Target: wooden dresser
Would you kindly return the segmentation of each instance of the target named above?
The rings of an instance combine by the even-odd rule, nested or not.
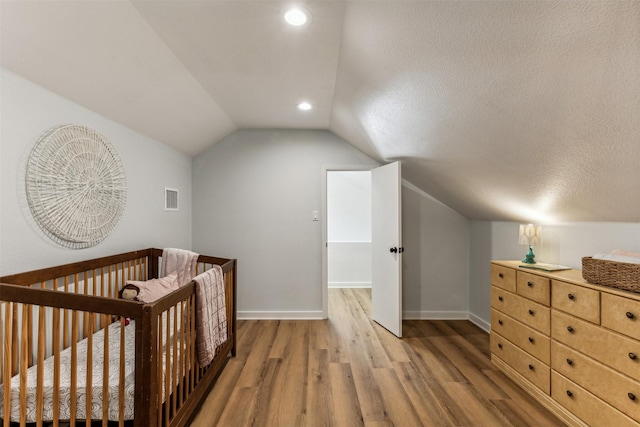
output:
[[[578,270],[550,272],[520,268],[520,261],[493,261],[491,265],[491,355],[493,363],[548,409],[570,426],[633,426],[640,427],[640,294],[633,293],[587,283]]]

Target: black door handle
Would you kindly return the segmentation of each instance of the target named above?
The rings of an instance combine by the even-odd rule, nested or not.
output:
[[[402,247],[392,247],[391,249],[390,247],[390,252],[393,253],[402,253],[404,252],[404,248]]]

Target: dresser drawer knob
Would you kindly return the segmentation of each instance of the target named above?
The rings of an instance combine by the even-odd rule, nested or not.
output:
[[[528,313],[533,316],[534,314],[534,312],[531,308],[530,310],[529,308]]]
[[[630,319],[632,319],[636,316],[631,312],[626,312],[626,317]]]
[[[501,343],[497,343],[499,344],[497,345],[499,349],[503,349],[501,348],[503,347]]]
[[[499,301],[503,301],[503,297],[501,296],[499,296],[498,299]]]
[[[500,273],[498,274],[499,278],[503,278],[504,277],[503,273]]]
[[[503,321],[502,320],[498,320],[498,324],[501,325],[503,325]]]
[[[567,357],[566,362],[568,365],[572,365],[573,363],[572,359],[568,359]]]
[[[573,294],[569,293],[568,295],[568,299],[573,300],[575,298]]]
[[[573,395],[573,393],[569,390],[566,391],[567,396],[572,397]]]
[[[533,337],[529,337],[528,340],[530,343],[534,343],[534,339]]]
[[[534,365],[530,364],[529,363],[528,367],[530,370],[534,370]]]
[[[529,281],[528,280],[527,285],[528,287],[532,287],[533,286],[533,282]]]
[[[567,331],[571,333],[575,332],[573,331],[575,330],[571,327],[573,326],[567,326]]]
[[[637,358],[636,354],[632,353],[634,352],[629,352],[631,353],[628,353],[628,357],[632,360],[636,360]]]
[[[636,399],[636,398],[635,394],[634,394],[630,392],[628,394],[629,399],[632,399],[630,400],[635,401]]]

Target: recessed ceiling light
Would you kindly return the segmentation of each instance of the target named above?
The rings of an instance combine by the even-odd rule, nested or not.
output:
[[[298,108],[303,111],[307,111],[311,109],[312,109],[312,105],[308,102],[302,102],[298,104]]]
[[[300,8],[296,7],[288,10],[285,14],[284,17],[287,23],[293,26],[301,26],[305,24],[308,20],[308,16],[307,12]]]

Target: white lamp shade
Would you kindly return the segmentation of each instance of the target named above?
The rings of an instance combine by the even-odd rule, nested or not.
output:
[[[532,224],[521,224],[519,227],[519,244],[524,245],[540,245],[541,241],[541,226],[537,226]]]

